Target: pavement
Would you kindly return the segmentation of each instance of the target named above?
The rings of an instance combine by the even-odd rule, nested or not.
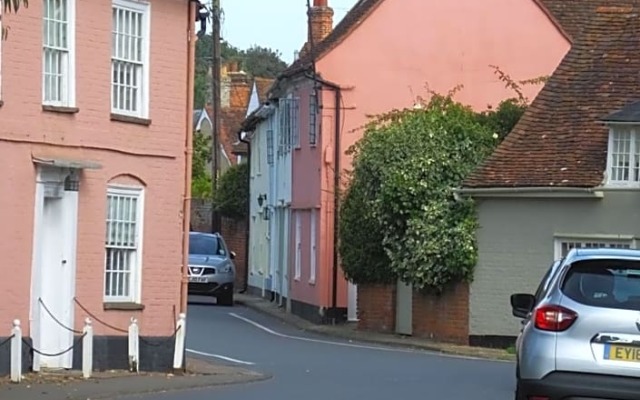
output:
[[[270,378],[269,374],[264,374],[237,367],[221,365],[221,364],[188,356],[186,373],[178,374],[148,373],[133,374],[127,371],[116,371],[96,372],[92,378],[85,380],[79,371],[74,371],[62,373],[26,374],[20,384],[11,384],[8,378],[0,378],[0,400],[70,400],[111,399],[122,395],[145,394],[216,386],[260,381]]]
[[[415,338],[407,336],[369,332],[357,330],[357,323],[352,322],[338,325],[318,325],[286,312],[283,308],[274,303],[259,297],[236,293],[235,298],[236,303],[247,307],[281,320],[302,330],[328,336],[369,343],[373,343],[388,346],[419,349],[446,354],[497,360],[515,361],[515,355],[503,349],[499,349],[465,346],[438,342],[422,338]]]

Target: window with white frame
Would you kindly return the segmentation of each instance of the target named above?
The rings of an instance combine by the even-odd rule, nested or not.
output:
[[[608,182],[614,185],[638,185],[640,182],[640,128],[617,126],[611,128],[609,137],[608,166],[607,170]]]
[[[127,0],[114,0],[112,8],[112,80],[111,107],[112,113],[144,118],[148,116],[149,98],[149,40],[150,36],[149,19],[149,4],[144,2]]]
[[[314,147],[317,143],[317,108],[318,110],[317,103],[317,95],[314,90],[309,97],[309,144]]]
[[[295,263],[294,280],[300,280],[301,274],[301,268],[302,248],[301,244],[302,240],[301,235],[302,229],[301,224],[300,211],[295,211],[295,252],[296,250],[295,257]]]
[[[112,186],[107,190],[106,235],[105,245],[106,249],[105,264],[105,286],[104,297],[106,302],[140,302],[142,229],[143,219],[143,190],[139,188]]]
[[[283,98],[279,100],[279,142],[278,155],[287,154],[292,148],[300,148],[298,116],[299,106],[299,98]]]
[[[316,231],[317,227],[317,212],[316,208],[311,210],[310,233],[310,272],[309,283],[314,284],[316,280],[317,246],[317,235]]]
[[[272,165],[274,162],[274,132],[272,129],[268,129],[270,130],[267,130],[267,161],[268,165]]]
[[[43,0],[43,105],[74,107],[75,99],[75,53],[75,20],[74,16],[75,0]]]
[[[620,248],[624,249],[635,248],[635,244],[633,239],[621,239],[589,238],[585,239],[569,238],[556,238],[556,249],[555,253],[556,259],[566,256],[570,250],[575,248],[579,249],[600,248]]]

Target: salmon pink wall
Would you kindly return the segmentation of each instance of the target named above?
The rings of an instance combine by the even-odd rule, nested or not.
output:
[[[349,168],[350,160],[343,152],[361,137],[360,127],[366,122],[366,116],[413,105],[417,96],[428,98],[427,88],[444,94],[461,84],[463,88],[454,96],[458,100],[482,111],[489,105],[495,106],[503,99],[516,96],[496,75],[490,65],[494,65],[517,81],[551,75],[571,45],[534,0],[450,0],[444,1],[406,0],[386,0],[381,3],[360,25],[337,46],[317,61],[316,70],[322,77],[343,87],[341,149],[341,168]],[[330,305],[333,240],[333,180],[334,92],[325,89],[322,100],[323,106],[321,142],[313,155],[304,141],[294,160],[294,199],[307,202],[310,196],[308,183],[320,177],[321,192],[312,194],[320,198],[322,220],[320,236],[320,263],[318,269],[325,279],[321,288],[294,292],[297,297],[311,299],[310,291],[320,292],[320,305]],[[339,307],[346,307],[347,285],[345,279],[339,278]],[[523,86],[525,95],[533,99],[542,85]],[[304,112],[300,120],[303,133],[307,117]]]
[[[69,114],[42,111],[42,88],[42,2],[32,2],[15,15],[5,15],[3,22],[11,27],[8,40],[1,43],[0,61],[2,78],[0,84],[3,104],[0,108],[0,157],[3,161],[3,175],[0,181],[0,207],[2,217],[0,251],[3,256],[0,272],[13,278],[0,280],[0,292],[4,294],[0,309],[0,323],[7,327],[14,318],[22,319],[24,329],[28,333],[36,171],[31,155],[96,161],[102,165],[102,169],[84,171],[81,177],[79,194],[76,297],[94,314],[113,325],[126,328],[132,315],[139,319],[141,335],[172,335],[174,328],[174,306],[179,309],[182,224],[181,216],[184,180],[184,152],[187,111],[187,1],[154,0],[151,7],[150,96],[150,126],[110,121],[111,39],[111,2],[76,0],[76,102],[80,112]],[[144,311],[103,311],[105,214],[107,182],[139,182],[145,185],[145,203],[142,300]],[[96,323],[93,328],[98,336],[118,334]],[[76,308],[76,329],[81,329],[84,312]]]

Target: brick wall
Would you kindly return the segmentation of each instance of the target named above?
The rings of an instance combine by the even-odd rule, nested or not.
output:
[[[246,271],[247,262],[246,245],[247,233],[245,221],[237,221],[230,219],[222,218],[221,229],[221,233],[230,251],[234,251],[236,254],[236,258],[234,262],[236,269],[235,289],[240,289],[244,288],[244,278]]]
[[[453,285],[440,295],[426,294],[415,291],[413,297],[413,335],[419,337],[427,337],[435,340],[451,342],[461,344],[468,344],[469,330],[469,286],[464,282]]]
[[[235,289],[241,289],[244,287],[244,278],[247,265],[246,242],[247,238],[246,221],[236,221],[226,218],[222,218],[221,225],[221,234],[230,250],[235,252],[237,257],[234,261],[236,268],[236,274]],[[191,231],[211,232],[211,222],[212,206],[210,201],[199,199],[193,199],[191,209]]]
[[[386,333],[390,333],[395,331],[396,297],[396,285],[358,285],[358,329]]]

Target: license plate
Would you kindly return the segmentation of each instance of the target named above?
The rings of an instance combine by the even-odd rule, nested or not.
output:
[[[604,359],[608,360],[619,361],[636,362],[640,362],[640,347],[615,345],[611,344],[606,344],[604,350]]]
[[[189,277],[189,282],[203,283],[207,282],[207,278],[203,277]]]

